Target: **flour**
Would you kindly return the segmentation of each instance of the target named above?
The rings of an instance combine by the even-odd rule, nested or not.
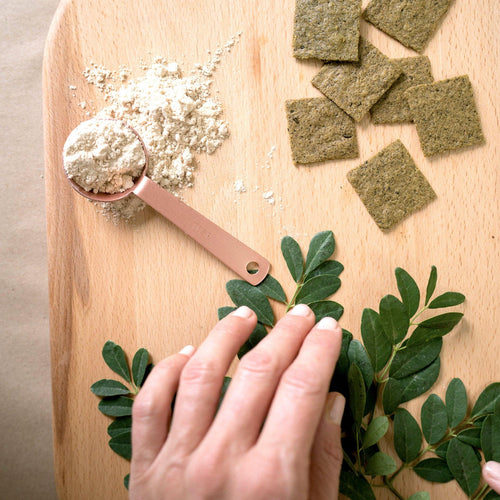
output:
[[[104,120],[92,119],[82,123],[72,131],[67,139],[63,149],[64,167],[69,178],[88,191],[104,193],[115,193],[124,191],[132,187],[135,179],[141,174],[146,162],[145,154],[141,143],[133,131],[122,123],[115,120]]]

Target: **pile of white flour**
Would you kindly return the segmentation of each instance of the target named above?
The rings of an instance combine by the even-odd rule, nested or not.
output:
[[[135,133],[121,122],[116,120],[108,120],[92,119],[82,123],[72,131],[65,143],[63,152],[64,160],[64,167],[69,178],[73,180],[87,191],[106,193],[117,193],[133,187],[134,179],[140,175],[144,167],[146,159],[142,145]]]

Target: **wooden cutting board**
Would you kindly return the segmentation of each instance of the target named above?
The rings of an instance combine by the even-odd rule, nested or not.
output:
[[[87,117],[78,102],[94,100],[97,110],[104,104],[97,90],[87,84],[81,72],[93,61],[115,70],[123,64],[139,72],[140,61],[159,55],[180,63],[186,74],[195,62],[206,62],[211,51],[242,31],[241,41],[223,57],[214,80],[232,136],[213,156],[201,155],[194,188],[184,192],[185,201],[268,258],[273,266],[272,272],[290,291],[292,284],[280,254],[280,238],[289,233],[304,247],[318,230],[333,229],[337,243],[336,258],[344,263],[343,284],[335,298],[346,307],[342,325],[358,336],[362,307],[376,307],[382,295],[397,292],[393,271],[397,265],[406,268],[424,287],[432,264],[439,268],[438,292],[454,290],[466,293],[465,320],[445,341],[441,374],[434,391],[442,396],[451,377],[462,377],[473,399],[486,384],[499,379],[499,247],[499,78],[498,9],[496,0],[477,2],[456,0],[427,50],[436,80],[467,74],[472,80],[487,145],[431,159],[424,158],[413,125],[373,126],[367,117],[358,126],[360,159],[297,167],[291,161],[284,108],[284,99],[318,96],[310,82],[320,63],[295,61],[291,49],[294,1],[221,0],[70,0],[61,2],[48,37],[44,68],[44,93],[47,203],[55,462],[58,492],[61,499],[125,499],[122,481],[129,464],[108,449],[106,430],[109,420],[97,411],[98,400],[88,389],[95,380],[113,376],[99,355],[105,340],[112,339],[130,353],[144,345],[157,361],[190,343],[199,345],[216,319],[217,307],[230,304],[223,285],[235,275],[156,213],[147,210],[135,226],[113,225],[96,212],[94,206],[73,192],[65,180],[61,163],[61,149],[70,130]],[[346,173],[396,139],[402,140],[438,195],[438,200],[385,235],[376,226],[346,179]],[[398,482],[405,495],[427,488],[435,498],[464,497],[455,483],[431,486],[408,473]],[[362,33],[391,58],[416,55],[363,21]],[[277,203],[273,208],[262,198],[266,190],[273,190]],[[242,178],[249,191],[235,194],[233,183]],[[421,400],[409,406],[418,416]],[[275,147],[272,159],[267,154]]]

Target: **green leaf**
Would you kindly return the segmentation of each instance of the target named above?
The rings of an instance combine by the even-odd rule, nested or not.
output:
[[[406,463],[409,463],[416,459],[420,451],[422,443],[422,435],[418,424],[412,415],[406,410],[406,409],[400,408],[396,410],[394,418],[394,444],[396,452],[401,460]]]
[[[311,279],[316,276],[323,275],[329,275],[338,276],[344,271],[344,266],[340,262],[333,260],[327,260],[319,266],[314,270],[307,274],[306,280]]]
[[[103,379],[94,383],[90,388],[91,392],[98,396],[104,397],[113,396],[126,395],[130,393],[130,389],[121,383],[117,381],[109,379]]]
[[[380,321],[388,337],[392,339],[392,343],[396,344],[402,341],[405,337],[408,331],[410,319],[408,315],[407,307],[398,299],[392,295],[387,295],[381,299],[379,309]]]
[[[446,456],[449,444],[450,441],[445,441],[445,442],[438,446],[435,450],[435,454],[439,457],[445,459],[446,459]]]
[[[315,269],[330,257],[333,253],[335,249],[335,241],[332,231],[324,231],[319,233],[318,233],[312,238],[306,258],[305,271],[305,275],[306,275]]]
[[[267,335],[267,331],[264,325],[258,322],[255,328],[248,339],[243,345],[240,349],[238,353],[238,358],[240,359],[248,352],[252,349]]]
[[[301,279],[303,274],[304,267],[303,256],[299,245],[293,238],[289,236],[285,236],[281,242],[281,250],[286,263],[292,277],[297,284]]]
[[[237,307],[246,306],[253,310],[256,314],[259,322],[272,326],[274,322],[274,314],[268,299],[262,291],[246,282],[242,280],[230,280],[226,285],[227,292]]]
[[[367,475],[375,476],[380,475],[387,475],[391,474],[395,471],[397,467],[395,462],[393,458],[386,454],[382,452],[377,452],[369,459],[366,465],[365,471]]]
[[[371,309],[367,308],[363,310],[361,324],[361,333],[364,345],[370,357],[375,372],[379,372],[385,365],[391,356],[392,350],[392,340],[388,337],[383,328],[378,313]]]
[[[356,340],[352,340],[349,346],[348,353],[348,357],[351,363],[356,364],[359,368],[363,376],[364,381],[367,388],[368,388],[372,385],[374,373],[369,357],[364,347],[360,341]]]
[[[225,376],[223,380],[220,397],[219,399],[218,408],[220,408],[220,406],[222,403],[228,388],[232,379],[231,377]]]
[[[352,363],[348,371],[348,378],[347,376],[349,391],[349,403],[355,424],[358,429],[361,427],[361,423],[364,415],[364,410],[366,402],[366,390],[364,380],[361,372],[358,366]]]
[[[325,317],[332,317],[338,321],[343,314],[344,310],[343,306],[335,302],[331,301],[319,301],[308,304],[315,314],[316,318],[316,322],[318,322]]]
[[[440,369],[440,360],[438,357],[434,362],[423,370],[407,377],[400,379],[389,378],[384,388],[383,397],[383,405],[385,414],[390,414],[401,404],[417,397],[426,392],[433,386],[438,377]]]
[[[448,422],[450,427],[452,428],[458,425],[465,418],[467,410],[467,397],[465,385],[463,383],[459,378],[454,378],[449,384],[446,393],[446,408],[448,416]]]
[[[347,470],[342,470],[340,476],[339,490],[341,494],[345,495],[351,500],[375,500],[375,497],[371,487],[364,477]]]
[[[149,352],[144,348],[140,348],[134,356],[132,364],[132,374],[134,383],[137,387],[141,387],[146,372],[146,368],[149,363]]]
[[[128,416],[132,415],[132,410],[133,400],[122,396],[117,396],[119,397],[108,398],[101,400],[97,408],[104,414],[108,416],[120,417],[124,416]]]
[[[430,500],[430,498],[431,498],[429,493],[425,491],[421,491],[413,494],[407,499],[410,500]]]
[[[500,462],[500,415],[494,414],[490,414],[483,423],[480,437],[481,441],[481,447],[484,453],[485,461],[491,461]]]
[[[483,496],[483,500],[499,500],[500,498],[500,494],[496,493],[496,492],[492,490],[488,492],[488,493],[484,498]]]
[[[369,425],[363,438],[363,448],[368,448],[373,445],[377,443],[386,433],[389,427],[389,419],[385,416],[379,416],[374,418]]]
[[[296,303],[310,304],[324,299],[335,293],[340,287],[341,283],[339,278],[331,275],[321,275],[323,276],[318,276],[309,280],[304,283],[296,297]]]
[[[127,490],[129,489],[130,475],[130,473],[129,473],[125,476],[124,477],[124,485]]]
[[[280,283],[272,276],[269,273],[266,277],[257,287],[259,289],[268,297],[283,303],[287,301],[285,293]]]
[[[437,281],[437,270],[436,266],[432,266],[429,278],[427,285],[426,292],[425,305],[427,306],[435,290]]]
[[[391,364],[389,375],[394,378],[404,378],[423,369],[431,364],[439,355],[441,351],[443,342],[441,338],[436,338],[424,343],[414,346],[406,347],[398,351],[395,355]]]
[[[445,405],[441,398],[435,394],[431,394],[426,400],[422,406],[421,411],[421,420],[422,430],[426,441],[430,444],[434,444],[441,440],[446,433],[448,426],[447,414]]]
[[[118,345],[111,341],[107,341],[104,346],[102,351],[102,355],[104,360],[109,368],[126,380],[127,382],[131,383],[130,370],[123,349]]]
[[[421,461],[413,467],[415,473],[422,478],[428,481],[439,483],[446,483],[450,481],[454,478],[445,460],[438,458],[430,458]]]
[[[467,429],[459,433],[457,436],[458,439],[463,442],[477,448],[481,448],[481,428],[473,428]]]
[[[410,319],[417,311],[420,303],[420,294],[418,286],[412,277],[402,268],[396,268],[395,272],[398,288],[403,302],[407,308]]]
[[[342,341],[339,358],[336,365],[335,370],[335,375],[340,375],[346,377],[350,363],[349,364],[348,351],[349,347],[353,337],[351,333],[343,329],[342,332],[343,332]]]
[[[111,438],[108,443],[111,449],[116,453],[127,460],[131,460],[132,453],[131,436],[131,432],[120,434]]]
[[[238,308],[231,306],[223,306],[225,307],[220,307],[217,312],[219,321],[224,318],[232,312],[236,310]]]
[[[455,292],[446,292],[433,300],[429,305],[429,309],[435,309],[455,306],[461,304],[465,301],[465,295]]]
[[[115,418],[111,424],[107,427],[107,432],[110,437],[114,437],[124,433],[131,432],[132,423],[132,419],[129,415],[125,417],[121,417]]]
[[[494,406],[494,414],[500,416],[500,398],[498,398]]]
[[[481,468],[480,463],[472,447],[464,443],[458,439],[455,438],[451,440],[448,450],[446,461],[451,472],[465,493],[470,496],[475,492],[479,485],[481,474]]]
[[[448,313],[430,318],[420,323],[414,331],[408,341],[409,346],[417,345],[430,340],[433,338],[441,337],[452,331],[455,326],[459,323],[463,316],[463,313],[458,313]]]
[[[500,398],[500,382],[496,382],[489,385],[484,389],[478,398],[472,410],[471,416],[473,417],[493,412],[497,403]]]

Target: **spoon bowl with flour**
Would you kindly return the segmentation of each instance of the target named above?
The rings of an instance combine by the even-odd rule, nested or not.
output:
[[[104,202],[115,202],[133,193],[179,228],[250,284],[256,285],[263,281],[269,272],[270,264],[266,259],[189,206],[184,203],[171,193],[146,176],[149,156],[145,144],[137,132],[125,122],[119,120],[94,118],[81,123],[69,134],[63,149],[63,164],[66,175],[72,186],[78,193],[93,201]]]

